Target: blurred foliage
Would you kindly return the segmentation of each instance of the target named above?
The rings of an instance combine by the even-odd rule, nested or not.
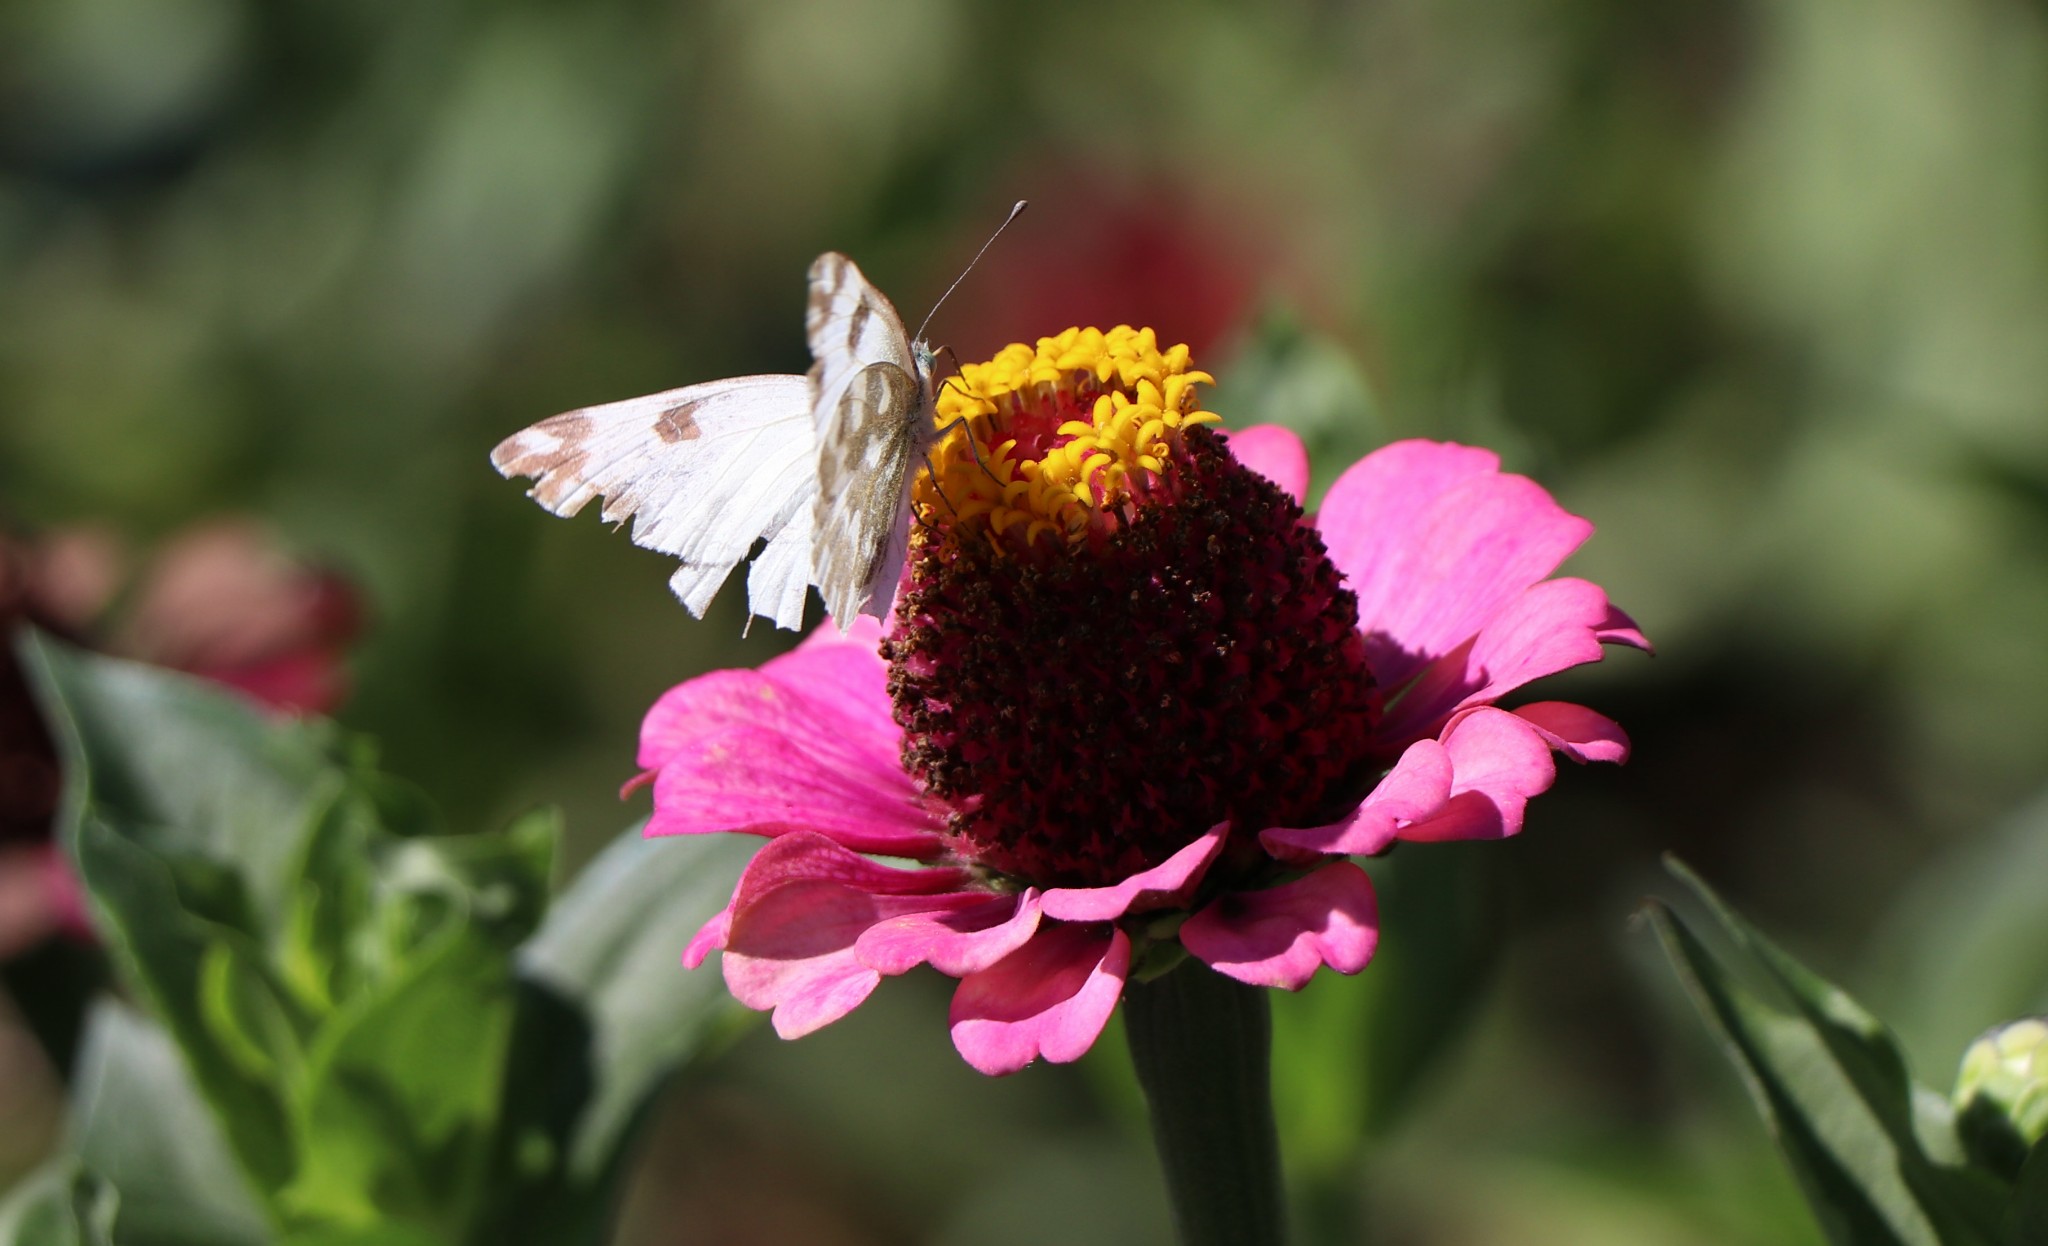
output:
[[[1948,1067],[1978,1024],[1974,1000],[2040,991],[2009,942],[2029,921],[2018,846],[1982,833],[2043,784],[2048,749],[2048,16],[2030,0],[1874,0],[1868,4],[1451,0],[1018,6],[949,0],[256,3],[252,0],[16,0],[0,9],[0,512],[34,526],[99,519],[146,539],[223,510],[254,514],[363,585],[374,617],[344,718],[474,832],[559,800],[571,827],[613,826],[639,714],[663,687],[707,667],[760,661],[791,638],[741,627],[735,592],[696,626],[667,598],[663,563],[593,523],[549,521],[484,464],[498,437],[559,409],[711,377],[802,368],[801,272],[819,250],[848,250],[915,321],[1015,197],[1034,205],[933,324],[967,356],[1083,318],[1141,320],[1195,344],[1232,422],[1299,422],[1315,446],[1319,484],[1378,441],[1417,434],[1489,443],[1602,529],[1570,569],[1602,582],[1660,645],[1654,664],[1624,657],[1545,687],[1619,717],[1637,743],[1626,769],[1564,774],[1517,843],[1488,847],[1502,957],[1467,1040],[1441,1039],[1367,1185],[1345,1133],[1372,1125],[1390,1052],[1337,1052],[1313,1147],[1316,1186],[1367,1204],[1418,1242],[1810,1242],[1803,1210],[1701,1053],[1662,1040],[1672,1001],[1645,995],[1622,920],[1664,850],[1677,850],[1795,950],[1858,966],[1854,988],[1890,1008],[1921,1068]],[[959,1207],[1076,1176],[1065,1222],[1123,1223],[1143,1136],[1068,1070],[1033,1071],[1028,1092],[953,1075],[936,992],[911,981],[834,1030],[788,1048],[755,1037],[678,1100],[628,1210],[636,1240],[749,1240],[692,1234],[750,1196],[817,1241],[960,1240]],[[1318,981],[1286,1027],[1354,1033],[1407,988]],[[2003,882],[1995,920],[1904,935],[1934,888]],[[1456,949],[1400,950],[1390,907],[1386,978]]]
[[[714,979],[675,973],[672,949],[724,904],[746,853],[741,842],[685,841],[657,854],[634,832],[600,856],[555,906],[547,898],[558,830],[552,815],[530,815],[502,831],[447,835],[423,798],[370,766],[365,745],[319,720],[275,720],[234,694],[175,673],[76,652],[38,638],[24,652],[66,756],[66,810],[59,827],[126,990],[143,1008],[102,1000],[87,1030],[68,1134],[80,1171],[114,1190],[106,1218],[116,1239],[137,1246],[379,1243],[596,1242],[609,1238],[626,1147],[651,1095],[677,1066],[718,1040],[733,1009]]]
[[[81,1171],[74,1162],[59,1161],[16,1185],[0,1203],[0,1240],[25,1246],[112,1246],[111,1226],[119,1203],[118,1195],[102,1180]]]

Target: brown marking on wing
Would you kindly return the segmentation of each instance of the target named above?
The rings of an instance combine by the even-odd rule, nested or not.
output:
[[[857,302],[853,313],[849,318],[845,339],[846,348],[850,351],[859,343],[866,325],[873,313],[872,305],[864,299]]]
[[[688,403],[667,408],[656,421],[654,428],[657,435],[664,444],[674,444],[698,439],[703,433],[692,415],[696,404]]]
[[[815,513],[819,544],[814,555],[814,570],[829,607],[844,617],[863,606],[861,596],[886,554],[901,504],[905,475],[919,442],[916,421],[902,418],[845,423],[844,406],[859,405],[870,411],[909,415],[917,411],[918,381],[891,363],[873,363],[859,372],[844,399],[837,436],[820,446],[819,493]]]
[[[814,263],[810,272],[806,311],[806,327],[808,333],[816,333],[837,295],[845,286],[850,264],[842,254],[829,252],[820,255]]]
[[[583,485],[587,472],[592,421],[580,410],[551,417],[505,439],[494,450],[491,457],[494,466],[506,477],[528,477],[536,482],[528,494],[546,508],[556,510]],[[544,434],[546,441],[533,435]]]

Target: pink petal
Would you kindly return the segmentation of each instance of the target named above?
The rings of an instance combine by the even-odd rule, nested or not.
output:
[[[1297,503],[1304,503],[1310,477],[1309,457],[1301,439],[1289,429],[1276,425],[1258,425],[1224,434],[1227,447],[1240,464],[1265,477],[1291,495]]]
[[[774,1028],[785,1038],[799,1037],[843,1016],[871,993],[882,974],[857,954],[860,935],[878,924],[910,914],[956,911],[984,907],[990,896],[982,891],[937,892],[935,888],[959,882],[965,872],[951,869],[894,869],[864,860],[817,834],[801,833],[772,841],[748,868],[732,901],[724,939],[723,976],[736,999],[752,1008],[774,1011]],[[716,918],[689,946],[700,961],[715,938]]]
[[[906,869],[884,865],[847,848],[827,836],[814,832],[793,832],[768,842],[750,861],[740,877],[730,907],[735,913],[753,903],[760,895],[790,882],[826,881],[876,895],[931,895],[965,888],[973,880],[970,872],[960,867],[926,867]]]
[[[719,671],[690,680],[661,697],[643,724],[640,765],[655,770],[655,811],[645,833],[652,835],[745,831],[773,836],[799,829],[815,830],[861,852],[929,859],[941,852],[940,821],[899,764],[900,730],[893,724],[881,660],[868,646],[837,640],[803,645],[754,671]]]
[[[1354,812],[1341,821],[1316,828],[1269,828],[1260,834],[1261,843],[1281,860],[1300,860],[1307,854],[1340,855],[1377,853],[1397,838],[1401,825],[1436,815],[1452,795],[1455,770],[1453,756],[1435,740],[1420,740],[1411,745]]]
[[[1354,863],[1338,860],[1300,879],[1268,889],[1224,895],[1183,923],[1179,938],[1188,951],[1218,971],[1251,985],[1300,990],[1324,963],[1343,974],[1355,974],[1367,964],[1376,948],[1378,913],[1373,889],[1367,874]]]
[[[1045,891],[1042,902],[1046,916],[1074,922],[1114,920],[1130,912],[1180,906],[1190,895],[1226,841],[1228,822],[1219,824],[1157,866],[1133,875],[1115,886],[1098,888],[1055,888]]]
[[[1628,738],[1619,724],[1583,706],[1564,702],[1541,702],[1519,707],[1512,712],[1532,724],[1550,747],[1581,763],[1593,761],[1621,763],[1626,761],[1630,747]]]
[[[697,969],[712,951],[726,948],[732,919],[731,906],[727,906],[704,924],[686,945],[682,957],[682,964],[687,969]]]
[[[1536,726],[1506,711],[1484,706],[1467,712],[1453,722],[1441,741],[1455,768],[1451,798],[1438,813],[1400,829],[1398,838],[1409,841],[1504,838],[1520,831],[1527,799],[1548,789],[1556,775],[1549,745]]]
[[[1532,680],[1603,658],[1605,643],[1624,643],[1647,649],[1648,643],[1598,586],[1579,578],[1561,578],[1534,584],[1503,606],[1469,644],[1460,646],[1428,666],[1404,692],[1375,731],[1391,743],[1434,733],[1443,721],[1460,708],[1492,702]]]
[[[1422,668],[1479,633],[1503,607],[1551,573],[1592,532],[1592,524],[1563,510],[1542,488],[1524,477],[1499,474],[1497,457],[1486,451],[1450,444],[1410,440],[1383,447],[1352,467],[1331,487],[1317,521],[1330,554],[1358,596],[1361,631],[1366,632],[1369,664],[1384,688],[1397,688]]]
[[[981,904],[952,910],[910,914],[885,920],[862,933],[856,941],[856,951],[861,962],[885,975],[896,975],[927,962],[940,972],[958,978],[989,967],[1029,941],[1039,924],[1042,911],[1035,892],[1028,890],[1020,895],[988,894]]]
[[[792,1039],[804,1036],[846,1015],[863,1002],[880,980],[881,974],[860,962],[850,944],[871,914],[843,917],[828,911],[819,915],[820,922],[838,918],[838,929],[821,933],[821,938],[838,937],[838,946],[821,946],[807,955],[750,956],[728,948],[723,959],[723,975],[734,998],[751,1009],[772,1011],[772,1026],[781,1038]]]
[[[1099,1035],[1119,999],[1130,958],[1130,942],[1121,929],[1061,924],[1041,928],[1032,940],[996,964],[962,979],[949,1012],[955,1046],[970,1065],[989,1076],[1016,1072],[1040,1056],[1054,1063],[1070,1062],[1085,1053]]]

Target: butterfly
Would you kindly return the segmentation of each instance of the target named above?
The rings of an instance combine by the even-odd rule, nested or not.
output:
[[[934,418],[933,350],[907,333],[892,303],[844,255],[826,252],[810,267],[806,330],[814,364],[807,376],[757,375],[713,381],[560,414],[511,435],[494,448],[490,460],[503,476],[532,478],[529,495],[555,515],[573,516],[594,498],[603,497],[602,518],[612,524],[630,523],[634,543],[681,559],[669,585],[697,618],[758,540],[767,542],[748,570],[749,611],[792,631],[800,627],[809,585],[816,584],[843,632],[860,613],[886,618],[906,555],[913,468],[940,434]]]

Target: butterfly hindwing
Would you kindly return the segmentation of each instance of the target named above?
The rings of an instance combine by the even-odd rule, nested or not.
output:
[[[835,414],[820,440],[813,563],[814,578],[833,617],[846,627],[860,612],[885,617],[903,561],[908,536],[904,520],[912,461],[923,450],[919,419],[905,417],[916,414],[925,388],[918,379],[891,363],[874,363],[849,377]]]
[[[711,382],[557,415],[510,436],[493,451],[492,462],[503,475],[531,477],[530,496],[556,515],[573,516],[594,498],[602,497],[606,522],[631,522],[634,543],[681,559],[670,585],[692,613],[701,616],[719,587],[760,538],[769,544],[749,575],[749,597],[753,610],[788,628],[799,628],[810,573],[817,452],[813,390],[804,376],[751,376]]]
[[[926,352],[910,341],[892,304],[845,256],[827,252],[812,265],[807,331],[815,362],[811,374],[816,391],[819,490],[816,503],[813,576],[832,615],[845,629],[860,612],[886,617],[907,545],[909,492],[916,465],[932,437],[932,401]]]

